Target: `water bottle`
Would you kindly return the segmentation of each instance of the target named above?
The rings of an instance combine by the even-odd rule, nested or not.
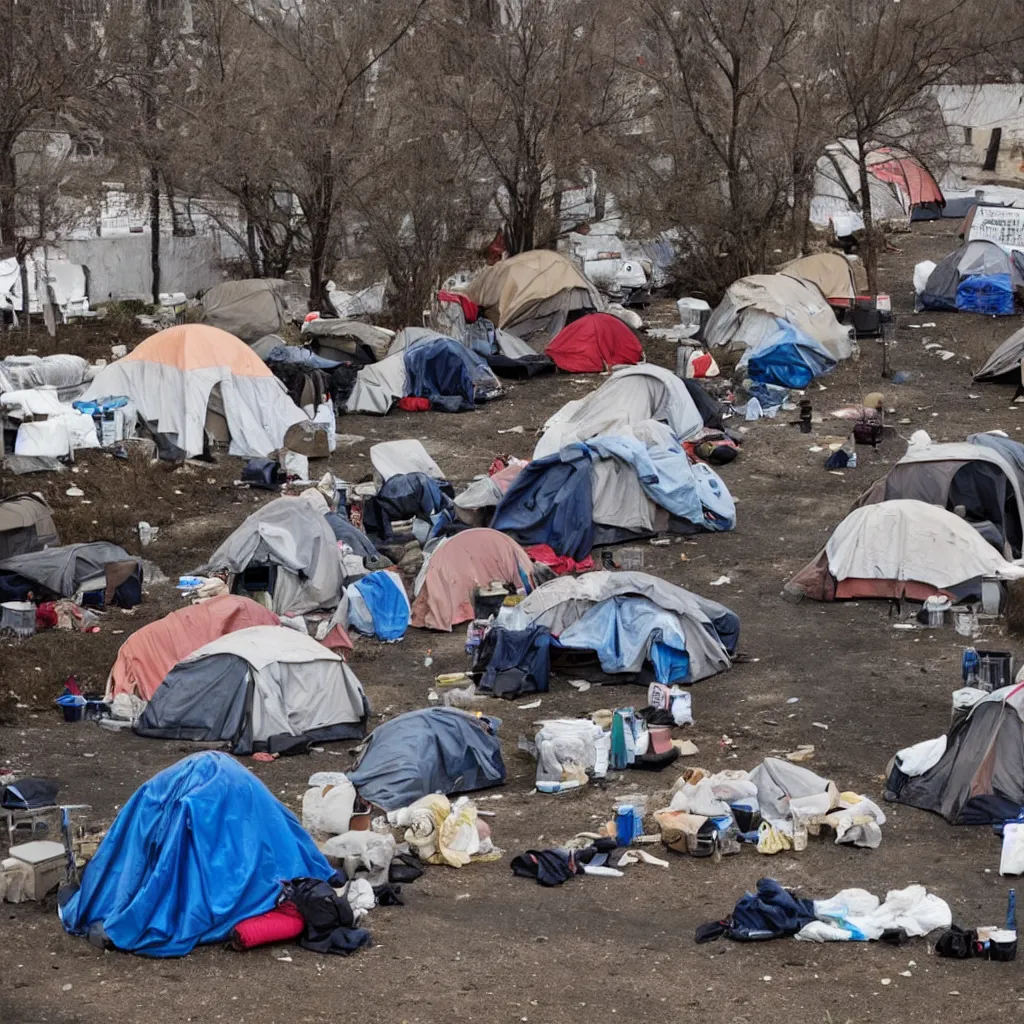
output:
[[[964,650],[962,658],[962,678],[965,686],[974,687],[978,687],[980,659],[975,648],[969,647]]]
[[[1016,933],[1017,928],[1016,922],[1015,895],[1015,888],[1010,888],[1008,894],[1006,921],[1005,928]]]

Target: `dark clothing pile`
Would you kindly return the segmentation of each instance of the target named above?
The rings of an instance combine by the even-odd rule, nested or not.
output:
[[[526,694],[547,692],[549,688],[551,634],[546,627],[534,625],[525,630],[516,631],[497,626],[492,627],[482,639],[474,668],[484,670],[478,685],[478,691],[510,699]]]
[[[773,879],[764,878],[758,881],[756,893],[747,893],[738,901],[731,914],[722,920],[707,923],[697,927],[695,939],[699,943],[713,941],[724,935],[736,941],[762,941],[794,935],[815,919],[813,901],[797,897]]]
[[[306,924],[298,940],[300,946],[316,952],[348,955],[371,943],[369,931],[355,927],[355,915],[348,901],[343,896],[338,896],[328,882],[313,878],[297,878],[283,885],[283,900],[294,905]]]
[[[454,493],[450,484],[438,481],[423,473],[410,473],[393,476],[384,483],[376,495],[366,500],[363,506],[363,526],[367,534],[375,540],[390,540],[394,535],[391,521],[420,518],[429,522],[432,516],[447,507]]]
[[[511,863],[511,869],[516,876],[535,879],[541,886],[552,887],[561,885],[575,875],[584,874],[584,865],[605,866],[616,847],[615,839],[598,839],[590,846],[577,850],[554,848],[543,850],[529,850],[515,857]]]

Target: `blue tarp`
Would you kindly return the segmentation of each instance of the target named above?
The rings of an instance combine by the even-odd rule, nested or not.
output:
[[[830,372],[837,364],[824,347],[782,319],[776,319],[778,331],[755,348],[748,350],[738,366],[745,367],[752,380],[759,383],[773,384],[789,388],[805,388],[814,378]]]
[[[407,375],[406,396],[427,398],[434,405],[452,412],[474,409],[477,389],[484,391],[493,386],[494,378],[485,360],[455,340],[439,336],[433,340],[421,340],[406,350],[404,356]]]
[[[534,461],[522,469],[496,508],[491,527],[509,535],[522,545],[547,544],[559,555],[581,560],[589,555],[592,547],[593,527],[591,472],[591,457],[585,444],[572,444],[556,453]]]
[[[437,792],[447,794],[467,792],[505,783],[505,772],[498,733],[501,720],[485,716],[478,717],[454,708],[440,707],[417,710],[402,714],[378,726],[368,739],[368,746],[356,769],[346,774],[363,799],[387,811],[406,806],[424,796]]]
[[[558,637],[560,647],[588,650],[595,652],[604,672],[611,674],[638,672],[646,659],[651,661],[659,683],[686,682],[689,676],[689,658],[686,654],[686,641],[677,615],[660,607],[649,599],[637,596],[616,596],[597,603]],[[653,645],[658,645],[657,651],[652,651]]]
[[[334,871],[297,820],[253,774],[223,752],[203,752],[187,757],[148,780],[133,795],[118,815],[83,874],[81,887],[63,907],[62,920],[69,934],[86,934],[95,923],[101,925],[108,939],[119,949],[157,957],[184,956],[197,944],[223,941],[236,923],[273,908],[283,881],[298,877],[332,878]]]
[[[410,605],[404,592],[389,572],[380,571],[369,574],[357,581],[353,585],[362,597],[372,618],[373,633],[378,639],[387,641],[400,639],[404,636],[410,620]]]
[[[981,313],[987,315],[1013,315],[1015,310],[1014,301],[1014,294],[1011,275],[1007,274],[971,275],[963,278],[958,285],[956,295],[956,308],[961,311]]]

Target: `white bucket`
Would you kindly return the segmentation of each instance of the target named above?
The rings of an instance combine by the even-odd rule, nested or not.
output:
[[[928,617],[928,626],[932,628],[940,627],[944,624],[946,612],[950,609],[951,605],[949,598],[939,595],[932,595],[925,600],[925,607]]]

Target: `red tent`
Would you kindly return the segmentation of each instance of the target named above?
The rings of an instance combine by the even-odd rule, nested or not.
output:
[[[941,207],[945,205],[945,200],[940,188],[931,173],[921,164],[911,157],[897,155],[892,150],[884,149],[872,155],[876,158],[868,163],[868,171],[879,180],[895,185],[905,193],[911,207],[926,204],[935,204]]]
[[[600,372],[613,365],[633,365],[643,360],[643,348],[633,331],[615,316],[605,313],[591,313],[565,326],[546,347],[545,352],[562,371],[577,373]]]

